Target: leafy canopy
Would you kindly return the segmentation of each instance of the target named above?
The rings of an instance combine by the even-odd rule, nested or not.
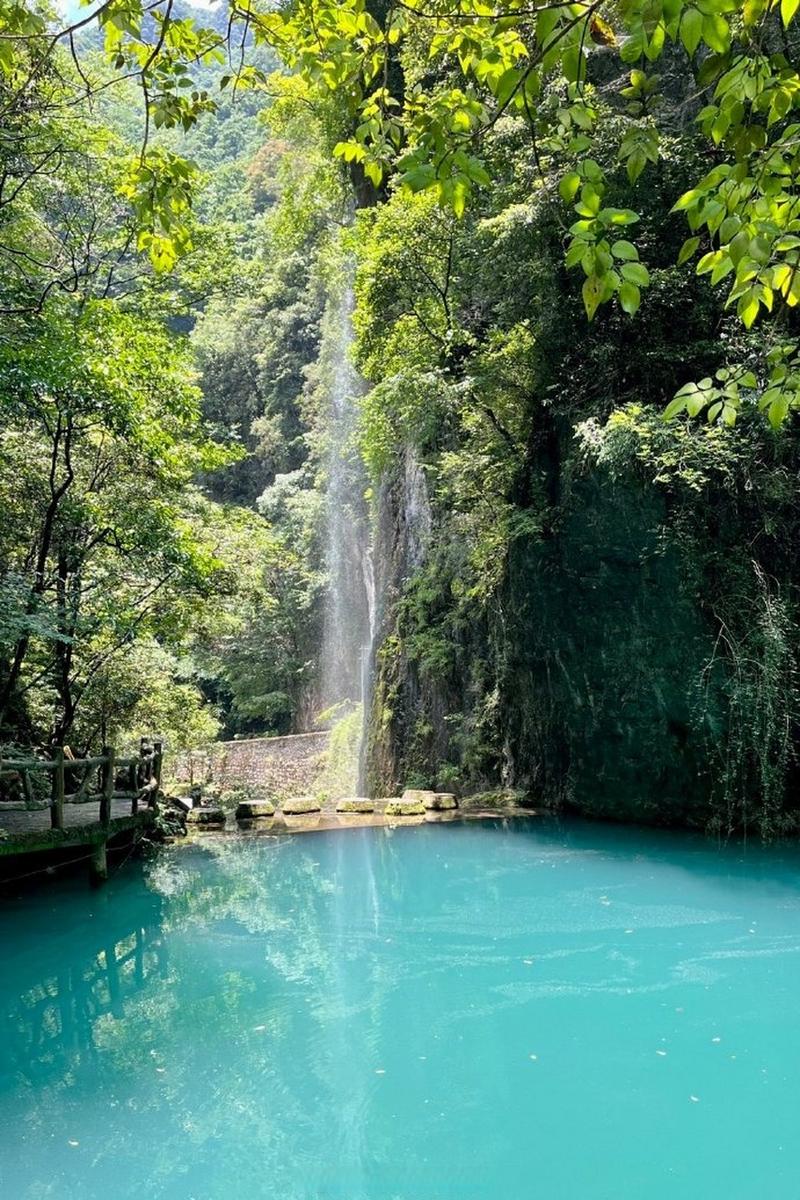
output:
[[[582,295],[588,318],[614,298],[626,314],[635,314],[651,278],[633,239],[640,214],[608,202],[611,180],[592,155],[601,93],[611,91],[624,111],[616,162],[633,182],[658,160],[665,131],[659,120],[659,61],[689,80],[684,108],[706,145],[710,168],[686,193],[673,199],[690,228],[680,259],[697,259],[697,271],[722,288],[745,327],[795,308],[800,300],[800,124],[792,116],[800,101],[797,12],[800,0],[548,0],[391,0],[383,6],[359,0],[300,0],[273,10],[250,0],[230,0],[226,21],[207,28],[174,13],[172,1],[109,0],[73,26],[58,27],[41,8],[3,0],[0,4],[0,65],[9,109],[21,108],[34,75],[59,46],[75,51],[75,31],[95,21],[103,32],[106,72],[94,77],[78,64],[87,91],[108,85],[107,70],[139,82],[144,100],[144,145],[123,189],[136,217],[139,247],[148,251],[157,270],[169,268],[187,244],[194,169],[178,155],[148,142],[155,128],[189,128],[217,103],[198,80],[197,67],[227,55],[231,69],[219,80],[223,87],[262,85],[265,76],[246,59],[249,40],[271,47],[303,79],[311,102],[334,98],[347,131],[332,152],[379,190],[392,175],[409,191],[434,190],[441,204],[460,216],[477,186],[490,182],[480,151],[483,134],[506,115],[527,121],[537,160],[563,163],[560,197],[575,210],[566,249],[567,266],[583,273]],[[796,340],[777,331],[757,383],[771,422],[778,425],[800,396]],[[670,412],[705,410],[714,419],[735,420],[739,394],[728,388],[680,392]],[[600,54],[613,64],[608,85],[597,84],[591,58]]]

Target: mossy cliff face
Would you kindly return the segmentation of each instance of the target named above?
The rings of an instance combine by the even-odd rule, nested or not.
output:
[[[394,193],[364,226],[357,290],[357,356],[371,390],[363,397],[361,442],[378,494],[376,552],[380,611],[362,781],[373,795],[389,795],[406,786],[467,793],[520,787],[536,802],[621,819],[716,826],[723,833],[746,825],[769,837],[796,826],[800,635],[796,546],[800,544],[800,431],[795,424],[773,433],[753,394],[744,398],[734,429],[720,419],[663,419],[669,401],[688,380],[728,381],[732,367],[761,351],[758,330],[746,332],[704,279],[678,262],[686,228],[671,206],[702,169],[692,136],[676,140],[640,181],[630,182],[611,160],[614,205],[642,214],[626,231],[651,271],[647,296],[635,318],[608,308],[587,322],[578,281],[564,269],[565,216],[556,172],[544,184],[516,125],[496,129],[491,145],[506,180],[485,195],[485,207],[452,224],[429,197]],[[605,113],[609,156],[616,154],[615,117]]]
[[[510,541],[500,587],[483,603],[463,606],[454,593],[459,535],[445,512],[434,512],[424,562],[412,566],[402,548],[408,519],[400,473],[382,491],[382,545],[394,551],[385,561],[384,606],[368,731],[366,779],[371,792],[389,794],[406,785],[477,791],[490,785],[520,788],[540,805],[574,807],[585,813],[609,818],[734,828],[754,820],[766,835],[793,827],[792,746],[758,717],[770,700],[784,706],[783,727],[791,726],[794,630],[790,623],[783,642],[768,621],[777,593],[739,551],[753,517],[727,492],[716,493],[711,527],[702,515],[686,535],[685,506],[634,468],[617,472],[579,455],[572,438],[562,443],[557,498],[546,530]],[[719,512],[730,527],[726,538],[720,534]],[[789,561],[771,566],[791,576]],[[782,591],[791,592],[791,578],[783,578]]]
[[[501,685],[507,781],[551,802],[567,801],[590,813],[649,820],[683,820],[699,817],[708,802],[710,767],[706,750],[708,721],[719,720],[715,696],[710,698],[711,712],[697,712],[703,668],[713,652],[712,635],[686,586],[679,549],[661,536],[664,500],[638,483],[608,485],[608,480],[593,477],[578,484],[565,499],[553,536],[515,545],[509,554],[506,653]]]

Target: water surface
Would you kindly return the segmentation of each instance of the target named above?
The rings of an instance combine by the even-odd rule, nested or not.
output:
[[[199,847],[175,847],[147,866],[129,864],[98,894],[77,878],[3,904],[0,914],[0,1194],[6,1200],[567,1200],[778,1197],[800,1195],[800,857],[796,850],[723,848],[693,837],[574,824],[498,821],[271,838],[213,838]]]

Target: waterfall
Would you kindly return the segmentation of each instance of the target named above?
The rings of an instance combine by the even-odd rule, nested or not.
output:
[[[352,284],[348,278],[338,295],[330,296],[325,318],[320,366],[320,381],[327,420],[325,530],[325,556],[327,587],[321,656],[320,687],[321,707],[337,720],[359,711],[368,690],[369,653],[375,630],[375,587],[371,548],[369,513],[365,496],[368,480],[356,443],[359,398],[364,386],[351,361],[353,298]],[[349,791],[355,792],[359,751],[356,747]]]
[[[327,425],[324,459],[326,464],[325,549],[327,587],[320,666],[320,701],[323,712],[334,724],[331,742],[331,783],[341,795],[365,793],[366,763],[366,738],[376,654],[383,635],[383,618],[392,608],[391,596],[400,593],[403,583],[423,564],[430,540],[432,520],[426,475],[412,447],[406,447],[379,490],[376,536],[373,546],[370,513],[365,496],[369,481],[356,443],[360,399],[365,388],[351,360],[353,301],[352,281],[347,276],[341,290],[329,298],[324,324],[320,365],[320,385]]]

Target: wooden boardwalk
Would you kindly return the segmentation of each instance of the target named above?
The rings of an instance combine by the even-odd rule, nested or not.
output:
[[[49,807],[36,810],[22,810],[10,808],[0,803],[0,830],[4,830],[9,837],[15,839],[21,835],[31,833],[51,832],[51,819]],[[99,804],[89,803],[78,805],[65,804],[63,812],[64,831],[100,823]],[[111,821],[132,816],[130,797],[119,797],[113,799],[111,807]],[[2,839],[0,839],[0,853],[2,853]]]
[[[142,830],[156,821],[155,802],[160,788],[161,766],[161,746],[143,739],[140,755],[118,760],[113,749],[105,749],[99,757],[79,759],[66,758],[64,749],[58,748],[53,759],[0,759],[0,775],[10,781],[17,794],[12,803],[0,803],[0,859],[8,860],[20,855],[61,851],[65,848],[86,847],[93,878],[99,881],[106,877],[106,844],[121,835]],[[51,778],[50,802],[37,803],[36,776]]]

